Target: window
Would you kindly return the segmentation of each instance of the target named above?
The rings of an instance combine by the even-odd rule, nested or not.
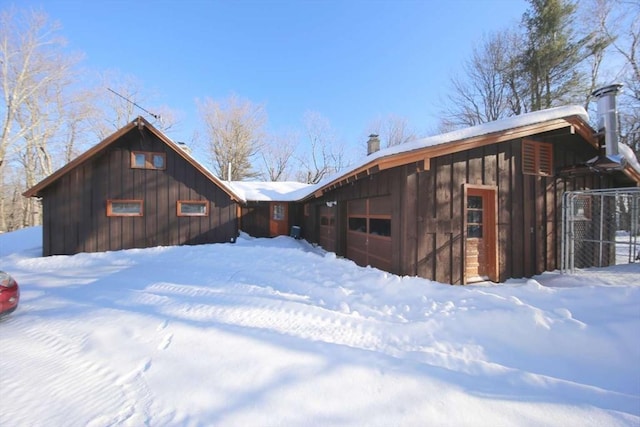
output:
[[[286,220],[285,219],[286,214],[285,211],[285,205],[281,204],[274,204],[273,207],[273,214],[272,219],[278,221]]]
[[[467,237],[472,238],[483,238],[483,198],[480,196],[467,196]]]
[[[528,175],[553,176],[553,148],[552,144],[528,140],[524,140],[522,144],[522,157],[523,173]]]
[[[177,216],[208,216],[208,201],[177,201]]]
[[[369,234],[388,237],[392,236],[391,235],[391,219],[375,218],[369,218]]]
[[[107,200],[107,216],[143,216],[143,200]]]
[[[366,218],[358,217],[350,217],[348,221],[350,231],[353,231],[365,233],[367,232],[367,220]]]
[[[591,200],[591,196],[578,196],[571,200],[572,206],[573,215],[571,219],[576,220],[590,220],[592,215]]]
[[[135,151],[131,153],[131,168],[152,169],[165,169],[166,161],[166,153],[139,152],[135,152]]]
[[[391,229],[390,198],[387,196],[373,198],[352,200],[348,202],[348,231],[352,232],[365,233],[370,236],[374,236],[377,238],[391,238]]]

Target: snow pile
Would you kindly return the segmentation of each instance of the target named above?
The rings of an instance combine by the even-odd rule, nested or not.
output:
[[[0,425],[77,425],[100,426],[285,425],[290,426],[337,425],[636,426],[640,424],[640,264],[585,271],[571,277],[548,273],[529,280],[513,280],[497,286],[454,287],[361,267],[301,241],[288,238],[256,239],[244,235],[234,244],[170,247],[39,258],[39,228],[0,235],[0,267],[14,275],[22,288],[22,304],[15,313],[0,320]]]

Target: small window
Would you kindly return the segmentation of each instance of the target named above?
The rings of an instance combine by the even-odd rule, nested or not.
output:
[[[277,221],[281,221],[285,219],[285,205],[281,204],[274,204],[273,207],[273,214],[272,219]]]
[[[367,231],[367,220],[366,218],[358,217],[350,217],[348,223],[349,221],[349,230],[352,231],[366,233]]]
[[[371,218],[369,220],[369,233],[373,235],[389,237],[391,236],[391,219]]]
[[[208,201],[177,201],[177,216],[208,216]]]
[[[143,216],[143,200],[107,200],[107,216]]]
[[[592,215],[591,200],[590,196],[578,196],[572,200],[572,208],[573,214],[571,219],[576,220],[590,220]]]
[[[528,140],[524,140],[522,144],[522,160],[523,174],[543,176],[553,176],[553,148],[552,144]]]
[[[133,156],[133,167],[140,168],[144,168],[146,163],[146,155],[143,153],[134,153]]]
[[[467,237],[472,238],[483,238],[483,198],[480,196],[467,196]]]
[[[156,169],[164,169],[165,167],[165,155],[163,154],[153,154],[152,159],[153,157],[153,167]]]
[[[131,168],[152,169],[165,169],[166,161],[166,153],[139,152],[135,152],[135,151],[131,153]]]

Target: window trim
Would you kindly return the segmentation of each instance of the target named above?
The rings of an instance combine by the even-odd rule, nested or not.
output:
[[[106,213],[107,217],[139,217],[144,216],[144,204],[143,200],[139,199],[108,199],[106,206]],[[140,208],[138,213],[123,213],[113,212],[113,203],[134,203],[138,204]]]
[[[132,169],[141,169],[162,170],[166,169],[166,153],[162,152],[136,151],[131,151],[130,164]],[[137,165],[135,161],[137,155],[145,155],[145,162],[144,166]],[[154,164],[154,156],[158,156],[162,157],[163,161],[163,167],[156,167]]]
[[[525,139],[522,142],[522,148],[521,152],[522,160],[522,173],[526,175],[545,176],[554,176],[553,159],[553,144],[544,142]]]
[[[209,202],[206,200],[178,200],[176,204],[176,215],[179,217],[209,217]],[[204,205],[205,211],[204,213],[186,213],[182,212],[182,205]]]

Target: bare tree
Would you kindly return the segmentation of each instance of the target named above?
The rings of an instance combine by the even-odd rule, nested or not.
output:
[[[264,126],[266,122],[266,114],[262,105],[257,105],[234,95],[221,102],[208,98],[198,104],[199,113],[205,126],[205,134],[207,139],[211,163],[216,174],[222,179],[241,180],[258,176],[256,172],[252,170],[252,159],[260,149],[264,135]]]
[[[269,143],[263,144],[260,154],[263,163],[264,169],[261,175],[263,179],[270,181],[285,181],[289,179],[290,169],[290,162],[294,155],[299,137],[292,133],[270,137]]]
[[[485,37],[480,45],[474,48],[470,59],[463,64],[463,75],[451,77],[452,90],[446,103],[446,107],[442,112],[441,130],[452,130],[460,127],[471,126],[496,120],[513,115],[515,111],[519,111],[520,101],[517,97],[520,87],[515,70],[517,62],[513,56],[513,45],[519,41],[515,34],[505,30]]]
[[[391,114],[383,118],[381,117],[375,120],[368,126],[367,131],[368,134],[378,134],[385,147],[389,147],[406,143],[412,140],[416,139],[416,134],[409,126],[407,119],[396,115]]]
[[[328,120],[320,114],[316,112],[307,112],[303,119],[305,131],[305,135],[308,142],[308,151],[303,155],[298,158],[301,169],[297,172],[297,177],[299,181],[311,184],[315,184],[321,181],[325,177],[330,174],[338,172],[346,166],[344,147],[338,143],[335,135]]]
[[[31,186],[39,179],[52,172],[54,165],[53,152],[64,150],[64,140],[60,137],[68,106],[76,102],[71,90],[74,69],[80,58],[64,52],[65,41],[58,35],[59,25],[50,22],[44,13],[31,11],[27,12],[11,9],[0,12],[0,82],[3,100],[0,136],[0,189],[5,190],[5,169],[11,165],[21,164],[24,176],[23,186]],[[26,203],[22,226],[36,223],[38,215],[36,202],[32,200]],[[0,231],[6,229],[6,204],[14,196],[0,190]]]

